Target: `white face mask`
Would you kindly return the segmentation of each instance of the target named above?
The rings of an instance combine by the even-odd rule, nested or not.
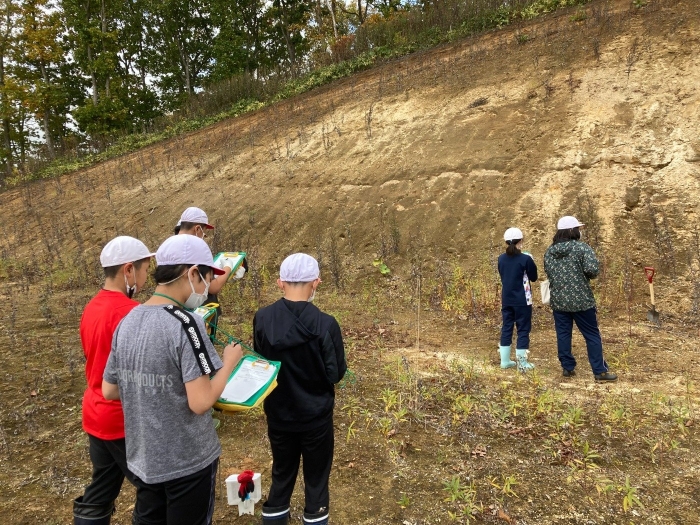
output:
[[[126,288],[127,296],[130,298],[134,297],[132,296],[137,292],[137,288],[136,281],[133,286],[129,286],[127,278],[125,274],[124,277]]]
[[[313,302],[315,298],[316,293],[316,289],[312,289],[312,293],[310,297],[306,300],[309,302]]]
[[[204,304],[207,298],[210,283],[206,282],[199,272],[198,272],[201,280],[205,282],[205,291],[201,294],[196,293],[194,286],[191,280],[191,276],[188,275],[188,280],[191,287],[192,292],[187,300],[183,305],[187,308],[193,310]]]

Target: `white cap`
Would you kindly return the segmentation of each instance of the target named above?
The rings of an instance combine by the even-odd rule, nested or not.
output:
[[[511,227],[506,230],[504,234],[504,241],[523,240],[523,235],[521,230],[515,227]]]
[[[557,224],[557,230],[565,230],[572,229],[577,227],[584,226],[584,224],[579,222],[575,217],[571,216],[565,216],[560,218]]]
[[[165,240],[158,249],[155,255],[157,266],[170,265],[182,265],[180,264],[210,266],[216,275],[223,275],[225,271],[215,266],[210,248],[204,240],[192,235],[174,235]]]
[[[128,263],[132,263],[140,260],[154,256],[155,254],[150,252],[144,243],[137,239],[129,236],[118,236],[107,243],[102,250],[100,257],[100,261],[103,268],[118,266]]]
[[[184,222],[186,222],[204,225],[208,229],[214,229],[214,226],[208,223],[208,217],[206,213],[201,209],[196,207],[188,207],[182,214],[177,224],[178,227]]]
[[[287,257],[282,263],[280,267],[280,280],[287,282],[310,282],[318,279],[320,274],[318,262],[312,256],[302,253],[296,253]]]

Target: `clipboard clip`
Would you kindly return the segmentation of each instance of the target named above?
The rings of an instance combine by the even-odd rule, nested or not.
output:
[[[266,370],[269,368],[270,364],[269,362],[259,359],[257,359],[251,363],[251,366],[256,366],[257,364],[264,365]]]

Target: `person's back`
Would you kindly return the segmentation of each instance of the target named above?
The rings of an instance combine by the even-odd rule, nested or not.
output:
[[[610,371],[603,357],[602,337],[599,330],[595,300],[589,281],[598,275],[600,264],[591,247],[581,241],[581,230],[585,225],[573,216],[564,216],[557,222],[557,231],[550,246],[545,253],[544,262],[545,271],[549,279],[550,301],[557,337],[557,350],[564,377],[575,377],[576,359],[572,352],[572,330],[575,322],[586,342],[589,363],[596,381],[616,381],[618,376]]]
[[[318,262],[310,256],[301,253],[288,256],[280,267],[280,278],[277,283],[284,293],[284,298],[258,311],[253,320],[255,351],[266,358],[281,362],[277,386],[265,400],[264,405],[273,460],[271,489],[262,509],[263,525],[287,525],[289,518],[290,502],[302,456],[305,493],[303,524],[327,525],[329,513],[329,478],[333,458],[334,438],[333,415],[335,393],[334,385],[341,380],[347,369],[340,327],[335,319],[311,304],[320,280]]]
[[[538,277],[537,268],[531,256],[522,252],[511,256],[506,253],[501,254],[498,259],[498,269],[502,284],[502,304],[505,306],[523,306],[532,304],[532,295],[529,283],[536,281]]]
[[[102,381],[104,369],[110,352],[113,334],[119,323],[139,303],[127,297],[124,293],[102,289],[86,306],[81,317],[80,326],[80,337],[86,361],[85,370],[87,385],[82,404],[82,419],[83,429],[89,434],[107,440],[124,438],[124,423],[122,407],[120,400],[106,400],[102,394]]]
[[[265,399],[264,406],[270,426],[283,428],[292,427],[302,430],[323,424],[332,415],[335,394],[334,386],[344,375],[346,368],[340,327],[333,317],[320,311],[315,305],[306,301],[292,301],[282,298],[271,305],[258,311],[254,319],[255,350],[265,358],[283,363],[278,378],[278,387]]]
[[[599,262],[590,246],[578,240],[570,240],[553,244],[545,252],[544,263],[545,271],[550,282],[550,304],[553,310],[566,311],[582,311],[595,307],[595,299],[589,281],[597,276],[599,271]]]
[[[537,267],[531,255],[521,251],[523,244],[523,233],[519,228],[511,227],[504,234],[504,240],[506,244],[506,251],[498,257],[498,271],[501,278],[502,288],[502,323],[499,350],[501,360],[500,367],[505,369],[517,366],[522,371],[531,370],[535,366],[526,359],[529,351],[532,310],[532,299],[531,282],[537,281],[538,275]],[[516,353],[517,363],[510,359],[513,328],[517,328],[517,342]]]
[[[115,332],[113,343],[113,366],[107,369],[117,369],[124,388],[119,391],[124,408],[127,437],[127,459],[130,470],[146,483],[155,484],[195,473],[216,460],[221,455],[221,447],[209,413],[197,414],[190,409],[185,384],[201,376],[200,363],[194,357],[190,341],[181,322],[162,306],[145,304],[137,307],[126,316]],[[198,333],[204,338],[206,328],[201,318],[195,315],[191,318],[196,322]],[[223,366],[218,357],[212,350],[213,365],[217,368]]]
[[[91,482],[86,488],[83,495],[73,501],[73,517],[75,525],[109,525],[115,502],[125,477],[133,482],[133,474],[128,470],[126,458],[124,416],[121,403],[117,400],[106,400],[102,391],[103,373],[109,356],[114,332],[123,318],[140,303],[130,298],[146,283],[148,268],[152,254],[140,240],[126,236],[119,236],[112,240],[103,248],[100,259],[105,275],[104,287],[87,304],[81,317],[79,330],[85,359],[85,373],[87,385],[82,402],[82,426],[88,436],[90,458],[93,465]]]

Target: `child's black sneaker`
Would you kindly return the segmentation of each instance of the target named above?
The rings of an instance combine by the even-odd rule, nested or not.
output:
[[[573,369],[571,370],[563,369],[563,374],[562,372],[563,377],[572,377],[576,375],[575,370]]]

